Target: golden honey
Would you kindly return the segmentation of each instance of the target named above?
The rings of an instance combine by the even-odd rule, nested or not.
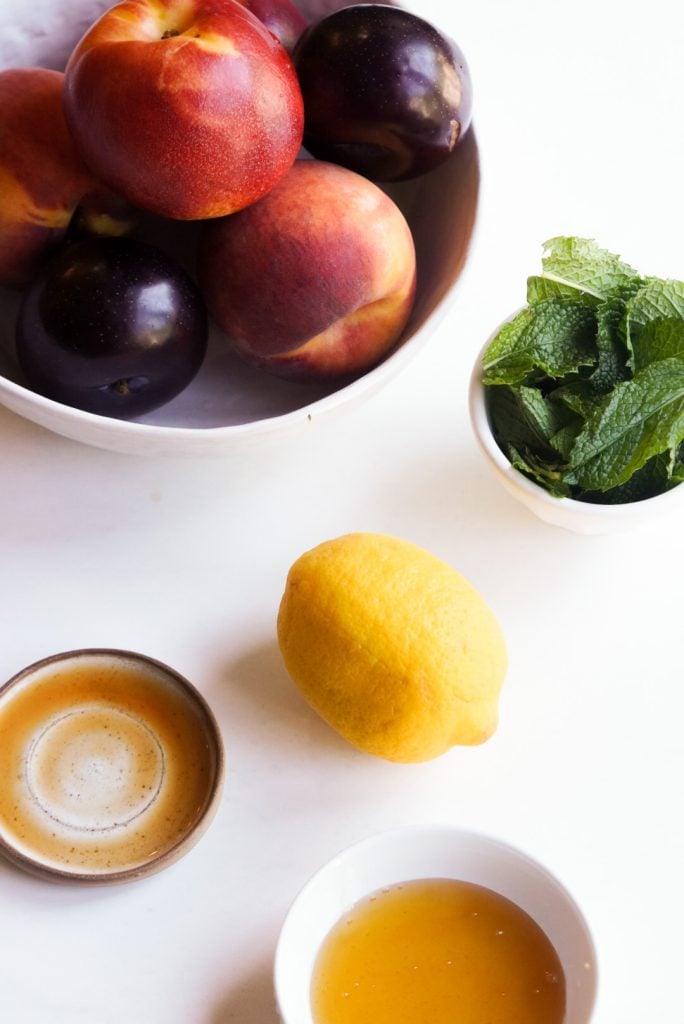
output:
[[[544,932],[526,912],[502,895],[472,883],[443,879],[409,881],[374,893],[356,905],[329,933],[318,955],[312,978],[311,1003],[315,1024],[564,1024],[566,1003],[565,979],[558,955]]]

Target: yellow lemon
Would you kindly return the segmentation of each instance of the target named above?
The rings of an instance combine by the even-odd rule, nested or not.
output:
[[[493,612],[469,582],[445,562],[412,543],[379,534],[354,533],[323,543],[300,557],[290,569],[278,616],[278,639],[286,668],[310,705],[345,738],[361,750],[397,762],[432,760],[456,744],[479,744],[491,736],[498,722],[498,698],[507,667],[506,643]]]

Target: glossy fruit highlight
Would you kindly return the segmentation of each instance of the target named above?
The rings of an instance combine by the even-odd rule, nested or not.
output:
[[[421,18],[400,8],[379,4],[360,4],[339,10],[311,26],[300,39],[293,55],[305,103],[305,146],[315,157],[338,163],[379,182],[410,178],[431,170],[450,156],[470,124],[472,96],[470,77],[465,58],[458,46]]]
[[[120,418],[137,417],[169,401],[189,383],[201,365],[207,346],[207,317],[202,297],[185,271],[159,249],[131,239],[95,238],[68,244],[50,263],[26,293],[18,317],[16,340],[18,361],[32,388],[49,398],[93,413]]]

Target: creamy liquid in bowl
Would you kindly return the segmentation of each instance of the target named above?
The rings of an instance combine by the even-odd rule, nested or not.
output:
[[[66,873],[106,874],[135,869],[174,847],[192,830],[204,813],[215,788],[218,758],[211,742],[209,721],[201,703],[172,675],[131,658],[94,655],[45,665],[5,688],[0,703],[0,844],[43,867]]]

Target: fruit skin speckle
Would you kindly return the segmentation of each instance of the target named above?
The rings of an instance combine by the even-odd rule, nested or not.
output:
[[[508,663],[505,640],[494,614],[470,583],[449,565],[413,543],[379,534],[355,533],[327,541],[301,556],[290,569],[278,616],[278,640],[286,668],[308,703],[337,731],[360,750],[395,762],[418,762],[436,758],[455,745],[481,744],[493,734],[498,722],[498,700]]]
[[[97,186],[94,179],[83,163],[68,131],[62,109],[63,76],[60,72],[31,67],[27,68],[8,68],[0,71],[0,284],[19,288],[31,281],[51,249],[64,238],[71,218],[80,200]]]
[[[232,0],[215,3],[208,0],[123,0],[98,18],[72,52],[65,71],[64,102],[65,117],[82,158],[96,177],[135,206],[172,219],[199,220],[228,215],[266,195],[293,163],[300,149],[303,130],[303,100],[292,62],[280,43],[249,10]]]
[[[213,317],[238,355],[253,365],[283,378],[305,380],[346,380],[367,370],[385,356],[402,335],[413,307],[416,284],[416,254],[411,230],[399,207],[372,182],[348,170],[325,162],[299,159],[265,198],[232,216],[208,222],[203,226],[198,257],[198,278]]]

